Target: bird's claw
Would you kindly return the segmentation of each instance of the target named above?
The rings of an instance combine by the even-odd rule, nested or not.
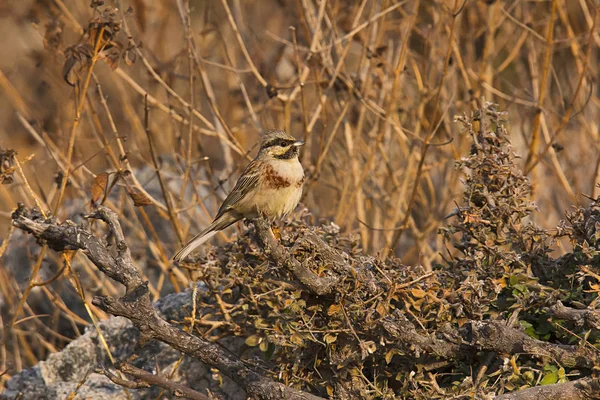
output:
[[[279,227],[277,225],[273,225],[271,229],[272,229],[273,234],[275,238],[279,241],[281,240],[281,233]]]

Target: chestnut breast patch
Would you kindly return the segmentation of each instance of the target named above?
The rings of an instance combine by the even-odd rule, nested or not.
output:
[[[292,185],[291,181],[285,178],[280,175],[274,170],[272,166],[267,164],[265,174],[265,180],[266,186],[270,188],[277,189],[286,188]]]

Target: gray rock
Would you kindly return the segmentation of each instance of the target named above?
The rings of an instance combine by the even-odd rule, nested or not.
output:
[[[106,399],[117,400],[128,399],[125,389],[113,383],[102,374],[95,372],[98,368],[104,368],[114,373],[115,371],[95,329],[91,325],[85,333],[60,352],[52,354],[46,360],[31,368],[22,371],[14,376],[7,382],[5,391],[0,396],[2,400],[16,399],[25,400],[66,399],[76,390],[77,399],[95,400]],[[172,379],[203,393],[208,389],[220,398],[227,400],[241,400],[246,398],[245,394],[237,385],[227,378],[216,373],[196,359],[185,356]],[[119,317],[113,317],[99,324],[100,328],[114,358],[121,361],[134,352],[139,333],[129,320]],[[132,363],[136,366],[156,373],[157,365],[163,375],[169,375],[180,358],[181,353],[160,342],[152,342],[137,352],[141,356]],[[180,293],[168,295],[158,301],[155,306],[168,321],[181,320],[191,313],[191,290]],[[156,399],[163,389],[156,387],[145,389],[128,389],[130,397],[134,399]],[[222,344],[238,354],[243,340],[229,339]],[[165,392],[161,398],[171,398],[171,393]],[[77,389],[80,382],[84,383]]]

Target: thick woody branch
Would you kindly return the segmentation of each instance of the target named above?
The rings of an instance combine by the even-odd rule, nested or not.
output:
[[[575,322],[579,326],[587,325],[589,327],[600,330],[600,312],[590,309],[576,309],[564,306],[561,301],[558,301],[556,305],[550,307],[547,311],[554,317],[561,319]]]
[[[423,353],[446,359],[463,359],[471,356],[477,351],[470,346],[462,344],[462,339],[457,331],[448,335],[455,337],[452,339],[448,338],[441,339],[434,336],[424,335],[418,332],[412,323],[399,313],[395,313],[394,318],[387,318],[382,324],[383,328],[389,337],[399,343],[404,347],[412,349],[418,356]]]
[[[117,257],[114,257],[108,249],[105,241],[92,235],[88,229],[76,225],[69,221],[59,224],[53,219],[45,219],[36,209],[30,210],[20,204],[18,208],[12,215],[13,225],[31,234],[45,242],[52,249],[59,252],[67,250],[80,250],[105,274],[114,280],[121,283],[128,289],[136,287],[144,283],[140,275],[131,262],[131,258],[115,213],[104,207],[99,207],[97,211],[87,217],[101,219],[108,223],[116,239],[117,245]]]
[[[535,400],[544,399],[549,400],[553,399],[558,400],[581,400],[598,399],[598,393],[600,393],[600,379],[585,378],[569,382],[535,387],[534,387],[494,397],[494,400]]]
[[[514,328],[508,327],[501,321],[471,321],[469,325],[470,328],[469,337],[471,345],[481,350],[492,351],[503,354],[526,354],[540,358],[550,358],[563,365],[571,368],[575,367],[592,368],[600,362],[597,351],[586,346],[569,345],[555,344],[538,340],[531,337],[522,331]]]
[[[20,205],[12,216],[14,225],[46,242],[49,247],[57,251],[80,249],[105,274],[126,287],[127,291],[125,296],[118,299],[110,297],[95,297],[92,304],[116,316],[122,316],[130,319],[139,330],[142,341],[153,339],[159,340],[186,354],[199,360],[211,367],[218,369],[243,388],[249,396],[259,399],[278,400],[282,398],[296,400],[316,400],[322,398],[293,389],[271,380],[248,368],[246,364],[232,353],[217,344],[192,335],[173,326],[159,316],[151,302],[147,287],[140,274],[134,265],[116,214],[111,210],[102,206],[87,217],[101,219],[107,223],[116,241],[116,256],[110,251],[108,243],[93,236],[87,227],[80,226],[67,222],[59,225],[53,219],[44,219],[40,213]]]
[[[265,252],[270,255],[273,261],[279,265],[283,266],[292,272],[297,279],[309,290],[318,295],[323,295],[331,292],[335,286],[339,281],[339,277],[334,276],[320,277],[311,271],[309,267],[298,261],[285,247],[281,245],[273,235],[269,223],[263,219],[260,218],[253,221],[258,238],[264,247]]]
[[[161,387],[169,391],[176,397],[181,397],[194,400],[210,400],[209,397],[184,385],[172,381],[160,375],[152,373],[125,363],[123,364],[117,365],[117,369],[136,379],[135,381],[127,381],[112,375],[105,373],[112,381],[118,384],[132,388],[143,387],[144,384],[148,385],[149,384]]]
[[[509,327],[502,321],[471,321],[461,330],[457,331],[450,328],[439,337],[419,333],[411,322],[398,313],[392,318],[388,318],[382,325],[388,337],[405,347],[408,346],[418,354],[423,353],[446,359],[469,359],[478,351],[489,351],[501,354],[524,354],[538,358],[549,358],[566,367],[592,368],[600,362],[596,349],[584,346],[555,344],[538,340],[530,337],[521,330]]]

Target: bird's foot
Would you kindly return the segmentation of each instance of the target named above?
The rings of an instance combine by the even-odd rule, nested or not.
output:
[[[277,224],[273,224],[271,229],[275,237],[279,242],[281,239],[281,233],[278,225]]]

